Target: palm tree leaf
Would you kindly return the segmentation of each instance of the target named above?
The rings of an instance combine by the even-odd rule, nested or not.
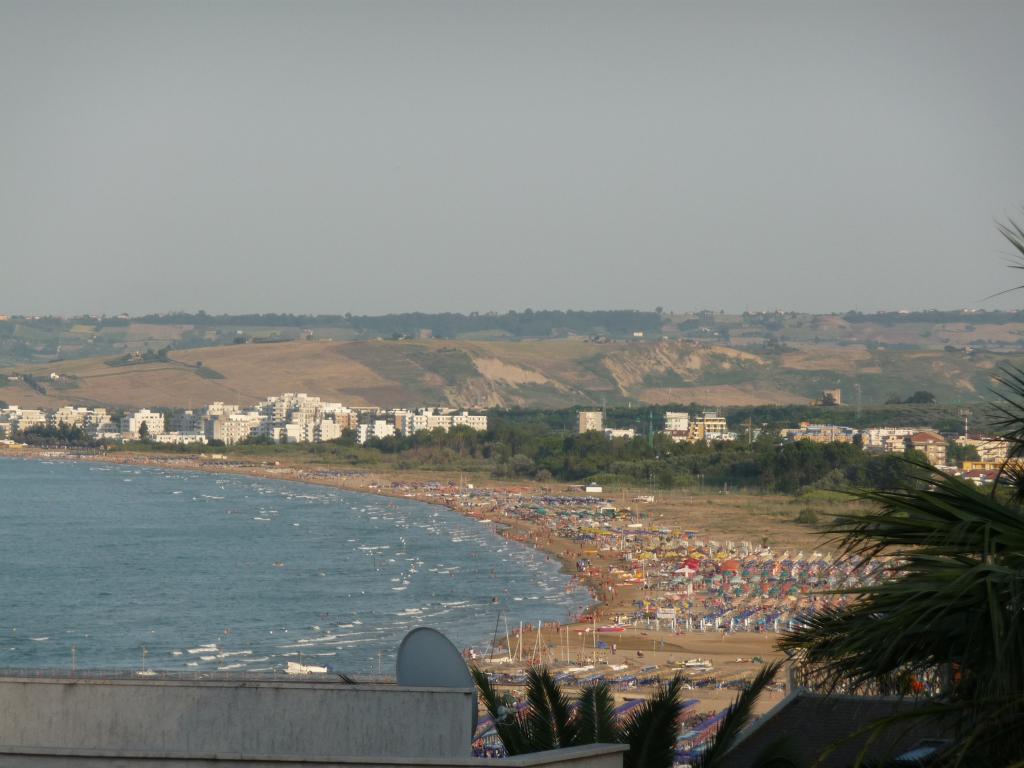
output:
[[[899,672],[920,673],[942,663],[973,662],[963,675],[979,694],[998,696],[1024,689],[1024,554],[1024,517],[1018,509],[956,478],[933,471],[929,488],[895,491],[871,491],[860,496],[880,505],[879,511],[864,517],[847,519],[836,530],[845,534],[842,556],[860,562],[860,568],[884,554],[893,558],[884,578],[865,586],[839,590],[860,599],[842,608],[820,612],[783,637],[779,645],[817,672],[820,683],[863,685]]]
[[[578,697],[576,709],[577,744],[614,743],[620,741],[620,731],[614,712],[614,699],[608,684],[601,682],[583,688]]]
[[[681,693],[682,689],[682,677],[678,674],[669,682],[660,686],[653,696],[636,709],[627,720],[622,729],[622,741],[630,746],[624,758],[624,768],[672,768],[675,756],[675,746],[679,733],[679,717],[682,711]]]
[[[523,719],[495,689],[486,674],[476,666],[471,666],[470,670],[486,710],[494,721],[496,731],[507,753],[511,756],[524,754],[538,750],[531,748],[530,737]]]
[[[562,748],[570,746],[576,741],[576,731],[569,698],[555,681],[547,668],[530,668],[527,672],[527,699],[530,705],[527,711],[526,718],[531,744],[536,747],[537,751]]]
[[[735,744],[740,733],[752,720],[754,707],[759,697],[774,679],[782,663],[775,661],[762,667],[752,681],[737,697],[727,710],[723,718],[717,727],[710,747],[702,753],[697,763],[698,768],[719,768],[725,755]]]

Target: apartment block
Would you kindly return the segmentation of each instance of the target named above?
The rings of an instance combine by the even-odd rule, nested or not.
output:
[[[906,440],[916,433],[929,430],[921,428],[893,427],[883,427],[866,428],[860,431],[862,448],[866,450],[887,453],[903,453],[906,449]]]
[[[604,415],[602,411],[581,411],[578,415],[578,433],[582,434],[586,432],[595,431],[601,432],[604,428],[603,423],[603,417]]]
[[[148,436],[154,437],[165,432],[165,419],[162,413],[154,412],[144,408],[133,413],[127,414],[121,421],[121,432],[135,439],[139,438],[142,425],[146,424]]]
[[[929,463],[935,466],[945,466],[947,461],[947,446],[945,438],[935,432],[923,431],[914,434],[907,438],[907,448],[924,453]]]
[[[677,443],[689,440],[690,423],[690,416],[688,412],[665,412],[665,420],[664,433],[668,435],[673,441]]]
[[[690,425],[689,434],[689,439],[694,442],[701,441],[727,441],[736,439],[736,434],[729,431],[726,419],[715,411],[706,411],[696,416]]]

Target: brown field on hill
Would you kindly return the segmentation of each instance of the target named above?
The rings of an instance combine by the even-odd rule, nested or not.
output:
[[[756,354],[727,347],[683,340],[591,342],[577,338],[523,341],[411,340],[333,341],[295,341],[231,345],[171,351],[168,360],[112,365],[116,358],[86,358],[0,371],[0,400],[26,407],[52,407],[67,403],[119,407],[199,407],[216,400],[248,405],[277,392],[302,392],[353,405],[403,406],[442,405],[471,408],[510,407],[560,408],[581,405],[699,403],[711,406],[807,404],[838,379],[862,381],[865,402],[880,401],[890,392],[905,393],[934,388],[941,402],[977,398],[993,367],[1007,358],[991,355],[971,355],[919,350],[870,351],[861,346],[816,345],[783,354]],[[22,381],[7,381],[7,374],[34,374],[46,390],[45,395]],[[49,381],[51,371],[65,376],[60,382]]]
[[[811,399],[789,391],[774,387],[770,383],[760,384],[751,383],[747,385],[719,385],[671,388],[646,388],[638,391],[638,400],[643,403],[662,405],[678,403],[698,403],[709,406],[725,407],[730,406],[742,406],[755,404],[784,405],[807,404]]]
[[[783,364],[787,369],[810,371],[830,371],[849,374],[862,370],[865,364],[869,364],[872,358],[869,352],[864,347],[813,345],[796,352],[787,353],[783,355]]]

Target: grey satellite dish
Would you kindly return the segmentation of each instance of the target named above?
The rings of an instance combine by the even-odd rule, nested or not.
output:
[[[396,677],[398,685],[414,687],[473,689],[471,738],[475,734],[478,717],[477,696],[473,679],[462,655],[446,636],[434,629],[427,627],[419,627],[410,631],[402,641],[398,649],[396,665]]]

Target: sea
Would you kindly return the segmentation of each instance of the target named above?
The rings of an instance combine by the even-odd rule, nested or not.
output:
[[[240,476],[110,464],[0,458],[0,667],[275,672],[294,662],[348,674],[393,674],[398,645],[409,630],[426,625],[444,632],[458,648],[487,649],[494,638],[525,623],[561,621],[590,603],[586,590],[572,585],[553,557],[495,534],[492,525],[466,518],[449,509],[409,499],[362,494],[313,485]]]

